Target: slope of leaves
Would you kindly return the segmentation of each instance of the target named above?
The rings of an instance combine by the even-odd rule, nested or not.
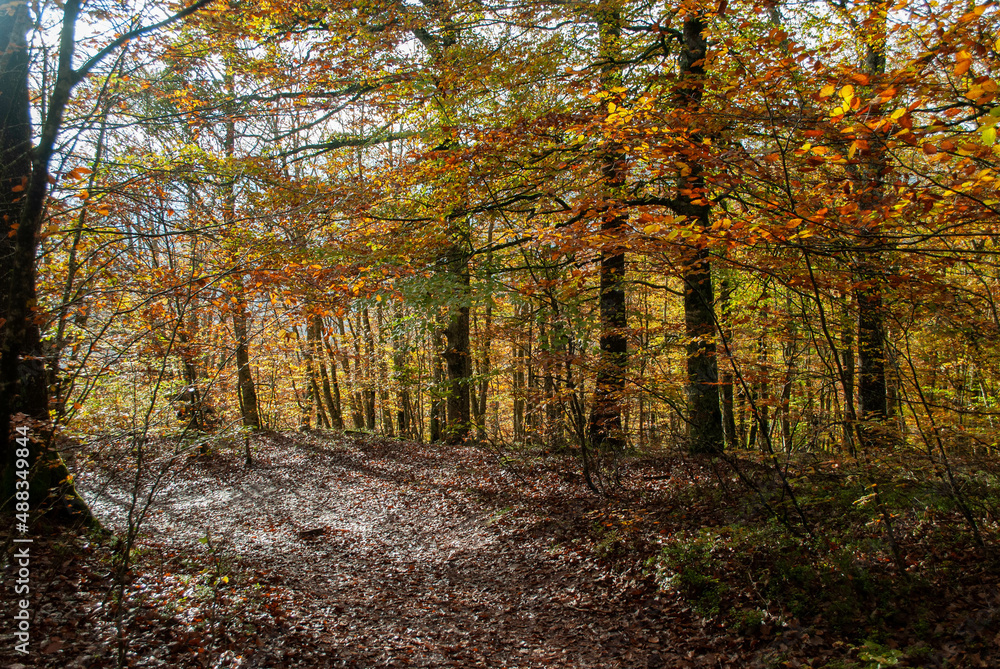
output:
[[[852,474],[831,463],[797,462],[787,470],[811,479],[795,481],[810,519],[832,518],[815,526],[811,541],[768,521],[763,503],[776,504],[777,479],[766,465],[745,459],[736,465],[761,493],[748,495],[728,465],[664,452],[632,461],[619,497],[603,501],[585,492],[573,457],[542,452],[449,447],[318,433],[270,434],[255,438],[253,467],[244,467],[242,448],[218,444],[208,456],[181,455],[153,506],[126,579],[123,617],[130,666],[224,667],[261,666],[657,667],[876,666],[878,657],[905,666],[995,666],[1000,629],[996,563],[964,545],[955,514],[942,508],[896,517],[907,555],[924,556],[903,586],[858,504]],[[94,536],[39,536],[34,654],[38,666],[102,667],[115,665],[117,608],[112,570],[115,543]],[[109,442],[78,475],[81,489],[110,528],[123,531],[134,485],[125,468],[135,453]],[[150,461],[173,459],[175,444],[163,441],[148,445]],[[855,507],[857,518],[832,512]]]

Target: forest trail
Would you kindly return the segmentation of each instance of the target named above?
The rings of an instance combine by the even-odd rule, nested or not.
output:
[[[650,588],[625,584],[571,545],[555,543],[553,530],[565,526],[560,516],[581,518],[588,503],[577,481],[524,483],[497,465],[495,456],[477,449],[418,445],[386,440],[362,441],[340,436],[270,435],[259,443],[252,468],[244,468],[239,451],[224,449],[209,459],[194,459],[171,477],[153,504],[141,541],[163,565],[144,571],[150,582],[171,581],[192,550],[228,579],[214,598],[212,643],[199,636],[199,644],[230,649],[210,657],[190,656],[191,666],[472,667],[670,667],[727,665],[697,642],[707,637],[681,612],[664,610],[671,602]],[[78,479],[97,515],[114,531],[124,531],[132,486],[116,477],[110,460]],[[145,666],[183,662],[185,636],[174,634],[174,644],[134,642]],[[268,593],[267,613],[256,622],[237,596],[228,596],[229,578],[237,585]]]

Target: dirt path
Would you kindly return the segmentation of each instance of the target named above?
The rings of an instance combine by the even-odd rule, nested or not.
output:
[[[236,450],[192,463],[168,482],[154,504],[146,526],[147,567],[133,587],[148,594],[142,606],[162,611],[156,592],[169,592],[194,552],[202,558],[202,604],[206,585],[213,584],[212,608],[198,620],[183,606],[164,624],[174,631],[148,630],[166,644],[137,636],[135,666],[161,665],[275,667],[671,667],[724,665],[703,654],[649,590],[624,588],[596,564],[565,545],[555,545],[550,529],[560,522],[550,507],[531,515],[531,488],[489,462],[490,456],[474,449],[436,449],[387,441],[369,443],[344,438],[272,437],[260,446],[253,468],[245,469]],[[78,479],[96,512],[112,529],[123,530],[129,501],[128,486],[109,462]]]

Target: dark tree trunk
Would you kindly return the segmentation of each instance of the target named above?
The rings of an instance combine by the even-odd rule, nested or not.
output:
[[[339,344],[336,353],[341,358],[345,381],[347,384],[347,395],[350,401],[352,423],[354,428],[359,430],[364,428],[364,418],[361,406],[360,394],[355,390],[359,382],[358,378],[352,375],[352,373],[348,356],[340,354]],[[342,339],[346,338],[346,333],[343,319],[338,317],[338,330]],[[357,353],[357,344],[355,339],[355,350]]]
[[[32,313],[36,302],[35,264],[39,230],[43,219],[48,179],[48,167],[69,95],[81,77],[71,69],[75,43],[75,22],[80,9],[80,0],[68,0],[64,6],[58,69],[38,145],[32,149],[29,85],[29,57],[26,36],[31,24],[27,3],[15,2],[0,12],[0,506],[22,512],[24,500],[16,500],[18,459],[31,466],[28,507],[36,509],[42,506],[91,524],[95,522],[87,506],[79,499],[62,459],[52,444],[53,428],[49,422],[48,389],[38,322]],[[27,458],[20,456],[27,449]]]
[[[328,427],[336,429],[343,429],[343,422],[339,402],[339,397],[335,400],[332,393],[323,350],[324,325],[322,316],[317,314],[311,317],[310,321],[309,342],[314,362],[316,366],[314,378],[319,377],[314,386],[317,396],[323,398],[318,403],[324,416],[324,424]],[[322,394],[320,395],[320,388],[315,386],[321,386]],[[325,412],[322,410],[325,405]]]
[[[330,380],[329,384],[332,392],[330,396],[332,421],[334,429],[344,429],[343,411],[342,404],[340,386],[337,374],[337,358],[329,342],[328,338],[324,337],[324,345],[330,364]],[[326,383],[325,365],[324,367],[324,383]]]
[[[371,324],[369,311],[367,307],[362,310],[360,319],[364,334],[365,356],[365,382],[363,394],[366,429],[371,432],[376,431],[377,419],[377,396],[374,386],[375,345],[373,328]]]
[[[885,177],[888,170],[885,153],[880,140],[871,142],[871,155],[858,162],[855,174],[855,184],[858,191],[861,227],[855,262],[855,295],[858,313],[858,399],[861,421],[883,422],[887,416],[887,386],[885,376],[885,339],[881,248],[886,244],[879,228],[879,208],[883,205]],[[866,50],[863,68],[873,83],[885,74],[886,58],[885,52],[886,20],[880,8],[872,4],[873,31],[866,39]],[[860,435],[863,442],[868,442],[875,438],[876,432],[862,427]],[[877,103],[869,113],[880,114]]]
[[[600,321],[600,358],[597,369],[593,402],[589,422],[589,446],[595,455],[620,452],[624,449],[625,439],[622,429],[622,405],[625,388],[627,360],[627,340],[625,334],[627,323],[626,301],[623,281],[626,264],[625,254],[619,240],[627,217],[615,211],[614,201],[625,182],[625,159],[618,147],[611,147],[602,158],[602,172],[605,194],[608,202],[602,215],[601,227],[602,237],[607,240],[601,250],[600,257],[599,317]],[[621,14],[617,5],[609,0],[603,0],[598,6],[597,22],[600,39],[601,79],[602,88],[609,90],[620,84]]]
[[[716,353],[714,300],[710,256],[707,248],[699,247],[689,251],[684,276],[685,292],[684,303],[687,344],[687,420],[689,448],[692,453],[716,453],[723,449],[724,439],[719,398],[718,371]],[[699,113],[704,89],[704,60],[707,54],[707,42],[704,22],[701,14],[689,14],[683,23],[681,52],[679,59],[680,78],[679,91],[680,102],[689,114]],[[710,228],[710,206],[701,203],[706,194],[702,167],[693,159],[689,175],[680,179],[678,191],[679,212],[695,219],[702,228]],[[697,144],[698,135],[692,135],[690,142]]]
[[[260,429],[261,425],[258,399],[250,365],[249,355],[248,314],[244,297],[238,296],[235,310],[233,314],[234,334],[236,341],[235,357],[237,369],[237,380],[239,403],[243,425],[254,430]]]
[[[436,333],[433,338],[433,344],[431,358],[431,364],[433,368],[433,377],[434,381],[430,404],[430,442],[437,442],[442,440],[444,427],[446,423],[446,407],[445,400],[442,396],[444,391],[445,381],[445,374],[443,356],[436,354],[442,347],[442,336]]]
[[[862,279],[869,287],[857,289],[856,293],[858,312],[858,400],[861,420],[884,420],[887,416],[887,387],[885,375],[884,322],[883,301],[879,279],[873,270],[865,268],[860,270]]]
[[[444,331],[446,346],[444,354],[448,375],[446,439],[450,442],[460,442],[468,436],[471,424],[471,376],[470,343],[470,310],[468,305],[460,304],[452,309],[449,322]],[[449,263],[452,280],[457,284],[456,292],[460,300],[468,295],[470,280],[467,255],[455,245],[449,253]]]

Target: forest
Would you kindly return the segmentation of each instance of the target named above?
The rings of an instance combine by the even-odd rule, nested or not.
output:
[[[1000,667],[1000,81],[1000,3],[975,0],[195,0],[11,0],[0,7],[0,529],[4,565],[0,659],[5,667],[810,667],[814,669]]]

